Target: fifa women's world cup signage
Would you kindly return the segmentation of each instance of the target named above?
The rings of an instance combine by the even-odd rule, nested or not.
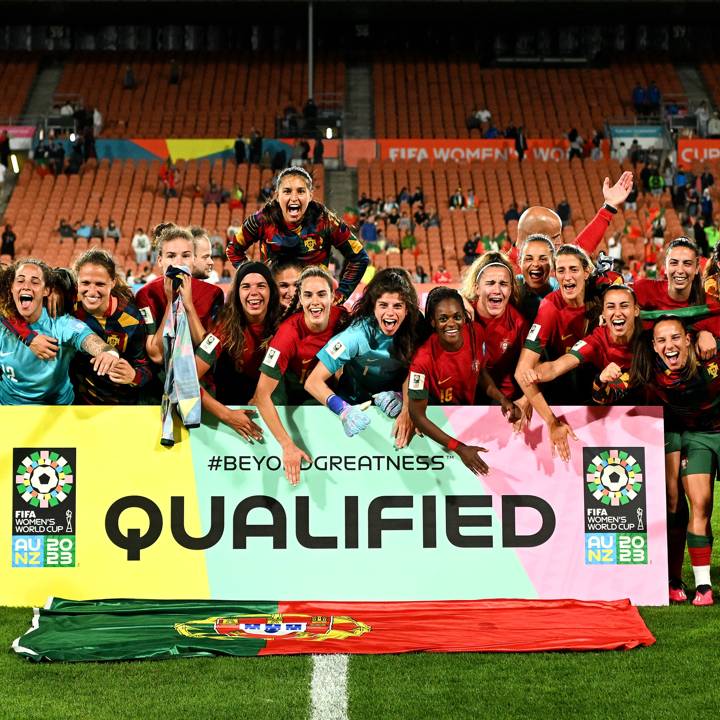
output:
[[[124,597],[241,599],[292,597],[297,600],[453,600],[491,598],[615,600],[628,597],[637,604],[667,603],[662,413],[658,408],[560,408],[579,437],[568,465],[551,457],[545,430],[537,419],[525,434],[515,436],[497,408],[430,408],[432,419],[456,438],[487,448],[488,476],[476,478],[456,456],[425,437],[415,437],[408,449],[397,451],[390,442],[391,422],[371,408],[371,426],[359,436],[347,439],[336,419],[322,407],[280,408],[281,418],[310,457],[298,486],[290,486],[282,473],[282,451],[266,430],[264,442],[249,445],[224,425],[204,424],[171,449],[161,448],[156,408],[0,408],[6,441],[1,468],[8,486],[0,496],[0,512],[7,539],[0,554],[0,605],[42,604],[49,595],[75,598]]]

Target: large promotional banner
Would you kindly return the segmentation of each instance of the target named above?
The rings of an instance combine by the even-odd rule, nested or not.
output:
[[[160,420],[157,407],[93,408],[0,408],[4,439],[0,470],[6,488],[0,495],[0,605],[43,604],[49,595],[82,599],[106,597],[249,600],[283,598],[298,600],[457,600],[495,598],[610,600],[629,598],[636,604],[667,604],[663,421],[658,408],[557,408],[579,437],[568,465],[551,457],[546,432],[538,420],[525,435],[515,435],[497,408],[430,408],[431,418],[456,438],[486,448],[489,475],[478,479],[456,457],[427,438],[415,437],[408,449],[397,451],[390,441],[392,422],[372,407],[370,428],[355,438],[347,438],[338,419],[321,407],[279,408],[283,424],[312,458],[298,486],[289,486],[282,473],[282,450],[267,432],[263,443],[247,444],[226,426],[208,422],[170,449],[159,446]]]
[[[515,141],[511,139],[387,139],[378,141],[381,159],[393,160],[438,161],[465,161],[506,160],[518,157],[515,147]],[[538,138],[540,139],[528,139],[528,149],[525,156],[540,161],[555,161],[566,160],[568,156],[569,141],[563,138],[557,139]],[[600,146],[605,158],[609,156],[609,143],[605,139]]]
[[[703,161],[720,159],[720,139],[680,139],[678,142],[678,166],[685,168],[690,168],[694,161]]]

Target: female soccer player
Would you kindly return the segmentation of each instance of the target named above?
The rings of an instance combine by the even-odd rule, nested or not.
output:
[[[283,426],[276,409],[275,404],[299,405],[314,401],[304,389],[304,381],[318,362],[316,355],[336,333],[339,325],[347,313],[341,306],[333,305],[333,278],[320,267],[310,266],[303,270],[298,281],[299,291],[294,304],[290,306],[287,319],[283,321],[270,343],[260,368],[261,373],[255,396],[255,404],[266,424],[283,449],[283,460],[286,476],[292,485],[299,483],[301,459],[310,460],[308,455],[297,447]],[[276,393],[281,388],[283,397],[281,402]],[[293,312],[298,304],[302,312]]]
[[[274,280],[278,287],[279,293],[280,303],[285,310],[289,307],[297,295],[297,283],[304,266],[295,258],[281,259],[271,265],[271,269]]]
[[[474,319],[484,330],[486,347],[485,354],[486,367],[497,388],[510,400],[517,399],[521,394],[514,378],[514,371],[530,325],[517,308],[518,290],[512,267],[506,257],[498,252],[486,252],[472,263],[466,274],[461,291],[462,296],[471,303]]]
[[[92,371],[90,359],[82,354],[76,355],[70,367],[71,377],[76,393],[76,400],[85,404],[137,404],[140,388],[150,380],[152,375],[145,349],[147,333],[132,292],[117,274],[115,264],[110,254],[105,250],[94,248],[87,251],[75,262],[74,271],[77,278],[77,303],[73,314],[88,325],[93,331],[119,353],[120,358],[108,375],[99,376]]]
[[[427,403],[447,405],[474,405],[478,387],[491,399],[499,404],[511,423],[520,418],[520,409],[499,390],[485,367],[484,347],[486,343],[483,328],[468,317],[462,298],[457,291],[449,288],[437,287],[431,290],[426,300],[426,315],[434,331],[428,340],[418,349],[410,365],[409,394],[409,408],[412,421],[420,431],[458,455],[466,466],[475,474],[486,474],[489,468],[477,453],[487,451],[479,446],[468,446],[449,436],[426,416]]]
[[[28,259],[19,262],[2,273],[0,284],[0,307],[26,323],[33,332],[57,340],[57,350],[51,363],[38,357],[4,323],[0,324],[0,405],[34,404],[67,405],[73,402],[74,394],[68,371],[70,363],[76,353],[81,351],[93,357],[92,370],[101,376],[111,372],[118,361],[118,352],[100,338],[84,323],[68,315],[51,318],[44,307],[44,301],[49,292],[52,271],[42,260]]]
[[[352,234],[348,226],[326,207],[312,199],[313,183],[311,176],[302,167],[287,167],[277,175],[273,199],[260,210],[246,219],[236,237],[229,242],[227,248],[228,259],[237,267],[247,260],[246,251],[253,243],[260,243],[260,256],[263,261],[292,258],[297,260],[303,265],[327,265],[332,247],[340,251],[346,261],[338,288],[335,292],[335,301],[339,303],[347,299],[360,281],[370,260],[362,245]]]
[[[529,323],[534,322],[542,299],[558,287],[558,282],[552,275],[555,249],[552,239],[544,235],[534,234],[529,236],[521,246],[520,259],[521,274],[516,277],[519,290],[518,308]]]
[[[217,418],[237,431],[241,436],[250,441],[262,439],[262,429],[251,420],[255,413],[249,410],[231,410],[228,405],[248,405],[254,395],[260,375],[260,366],[265,351],[264,346],[274,334],[281,312],[278,289],[267,266],[259,262],[248,262],[237,271],[228,297],[228,301],[216,325],[196,350],[196,365],[199,379],[212,369],[212,393],[206,389],[202,392],[202,406]]]
[[[413,355],[424,328],[418,306],[417,295],[408,273],[402,268],[387,268],[378,272],[369,283],[364,294],[354,306],[350,326],[331,339],[318,354],[319,362],[306,380],[305,388],[314,398],[340,417],[346,434],[351,437],[365,429],[370,423],[370,417],[353,404],[371,400],[388,416],[396,419],[393,429],[396,447],[401,448],[408,444],[413,431],[406,402],[400,392],[401,387],[405,393],[407,372]],[[329,377],[342,370],[336,395],[328,385]]]
[[[720,359],[717,354],[708,360],[701,360],[695,351],[691,337],[678,318],[658,319],[652,330],[651,342],[641,343],[631,370],[631,383],[642,386],[649,384],[665,406],[666,452],[666,465],[679,466],[682,453],[682,483],[690,505],[691,514],[687,528],[687,542],[697,590],[692,604],[701,606],[713,604],[710,576],[710,562],[712,546],[711,522],[713,481],[720,458]],[[679,520],[678,513],[681,494],[676,472],[667,472],[668,528],[671,542]],[[678,603],[687,599],[681,582],[682,552],[673,559],[670,555],[670,599]]]

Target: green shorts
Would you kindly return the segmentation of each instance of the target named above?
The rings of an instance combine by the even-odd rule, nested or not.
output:
[[[664,434],[665,454],[669,454],[673,452],[677,452],[681,451],[682,445],[682,433],[666,431]]]
[[[683,457],[681,465],[683,476],[699,474],[713,475],[720,466],[720,433],[714,432],[699,432],[687,431],[682,434],[682,447]]]

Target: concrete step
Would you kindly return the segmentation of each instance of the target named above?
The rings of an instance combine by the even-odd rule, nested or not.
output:
[[[357,171],[351,167],[343,170],[326,170],[325,175],[325,205],[341,217],[346,207],[355,207],[357,200]]]
[[[694,110],[701,102],[706,101],[709,108],[713,105],[712,100],[701,74],[695,65],[688,64],[676,65],[676,70],[684,91],[687,96],[690,103],[690,107]]]
[[[41,67],[36,78],[23,111],[23,115],[47,115],[52,109],[52,100],[55,93],[61,77],[63,69],[62,64],[53,64]]]
[[[349,138],[369,138],[374,136],[372,68],[369,63],[356,63],[347,65],[346,74],[346,92],[344,137]]]

